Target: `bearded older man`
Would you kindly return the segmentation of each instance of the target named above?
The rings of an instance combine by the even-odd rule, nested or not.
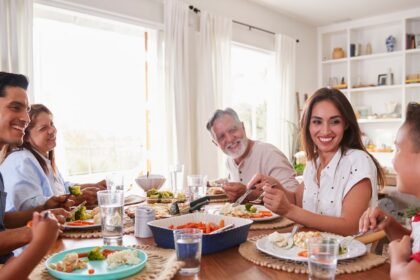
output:
[[[206,126],[212,137],[212,142],[224,152],[228,157],[226,161],[226,166],[229,173],[229,182],[224,185],[224,188],[229,200],[234,201],[245,192],[247,184],[255,174],[260,173],[274,177],[286,188],[293,190],[297,187],[298,183],[295,178],[295,173],[289,161],[281,151],[271,144],[253,140],[247,138],[243,124],[234,110],[229,107],[224,110],[216,110],[208,122]],[[248,200],[256,198],[259,194],[256,190],[248,196]]]

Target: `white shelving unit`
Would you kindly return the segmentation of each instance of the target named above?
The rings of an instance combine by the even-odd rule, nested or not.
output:
[[[385,147],[393,147],[393,143],[396,133],[404,118],[406,106],[409,102],[415,101],[420,102],[420,83],[406,84],[406,79],[416,73],[420,79],[420,46],[415,49],[407,49],[406,34],[420,34],[420,9],[413,9],[408,11],[341,23],[318,28],[319,80],[319,87],[334,86],[344,78],[347,88],[341,91],[348,97],[355,111],[359,116],[359,123],[363,132],[378,149]],[[386,40],[391,34],[396,40],[395,49],[391,52],[387,51]],[[332,59],[333,48],[342,48],[345,52],[345,58]],[[351,56],[351,44],[361,47],[359,55]],[[371,53],[366,53],[368,43],[371,47]],[[381,84],[383,77],[388,80],[385,85]],[[386,155],[378,158],[391,158]],[[382,162],[386,165],[390,165],[390,162]],[[389,81],[392,73],[392,82]]]

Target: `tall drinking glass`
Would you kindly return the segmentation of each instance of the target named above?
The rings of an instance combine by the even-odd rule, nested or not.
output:
[[[338,252],[339,243],[337,239],[333,238],[323,237],[316,237],[308,239],[308,256],[309,278],[311,280],[334,280],[335,278],[336,269]]]
[[[101,217],[101,221],[103,240],[105,245],[122,245],[123,231],[123,216],[124,198],[123,191],[119,190],[119,191],[104,190],[97,192],[98,203],[100,208]]]
[[[174,239],[177,258],[178,261],[183,261],[185,264],[183,268],[181,268],[180,273],[182,275],[192,275],[196,274],[200,271],[200,267],[202,247],[202,231],[198,229],[181,229],[177,230],[174,230]]]
[[[190,197],[190,200],[194,200],[199,198],[205,196],[207,187],[207,176],[205,175],[190,175],[187,177],[188,185],[188,193]]]
[[[177,163],[170,166],[170,173],[171,185],[173,193],[176,194],[184,191],[183,187],[184,185],[184,165],[179,163]]]
[[[124,189],[124,177],[122,174],[118,173],[112,173],[106,177],[106,181],[107,189],[115,191],[115,190],[119,190],[123,191]]]

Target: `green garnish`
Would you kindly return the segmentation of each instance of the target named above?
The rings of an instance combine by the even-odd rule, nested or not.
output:
[[[78,196],[82,194],[81,189],[82,188],[78,185],[72,185],[74,186],[69,186],[69,191],[71,195],[73,195]]]
[[[245,209],[246,211],[251,213],[255,213],[257,212],[257,208],[252,204],[250,203],[246,203],[245,205]]]
[[[91,260],[104,260],[105,258],[105,257],[100,250],[100,247],[97,247],[95,248],[90,251],[89,251],[88,255],[88,259]]]

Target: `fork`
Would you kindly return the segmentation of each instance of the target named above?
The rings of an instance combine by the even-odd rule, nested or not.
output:
[[[249,203],[254,204],[262,204],[265,193],[264,190],[258,197],[257,199],[250,201],[249,202]],[[276,185],[274,184],[272,184],[267,187],[272,187]]]
[[[252,186],[248,189],[247,189],[245,193],[238,198],[232,205],[232,207],[235,207],[241,204],[245,199],[252,191],[256,189],[256,186],[254,185]]]

